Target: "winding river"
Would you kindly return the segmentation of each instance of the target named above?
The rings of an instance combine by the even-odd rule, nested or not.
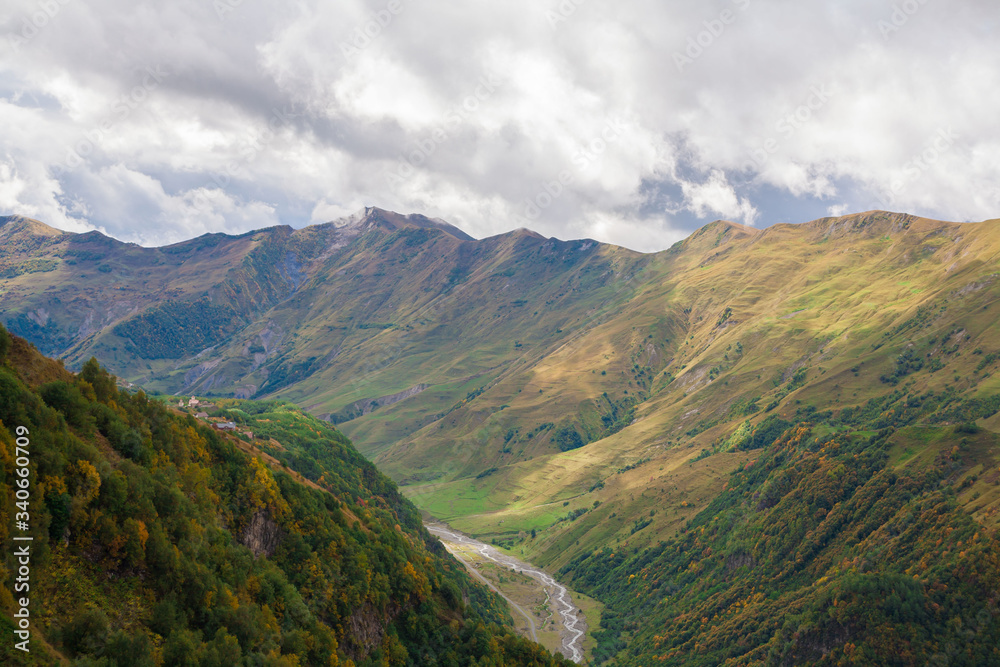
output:
[[[555,602],[556,612],[560,617],[564,629],[561,633],[563,654],[579,664],[583,659],[583,640],[586,630],[586,624],[584,618],[577,615],[570,592],[550,575],[540,569],[501,552],[492,546],[460,533],[443,524],[435,522],[428,522],[424,524],[429,532],[439,537],[447,548],[449,542],[470,546],[479,552],[483,557],[509,569],[518,571],[536,580],[548,593]],[[528,619],[532,634],[534,634],[534,624],[529,615],[508,599],[514,608]]]

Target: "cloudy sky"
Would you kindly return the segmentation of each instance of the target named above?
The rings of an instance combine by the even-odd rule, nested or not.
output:
[[[156,246],[213,231],[236,232],[277,224],[299,226],[336,219],[368,205],[444,218],[480,238],[524,226],[560,238],[590,237],[643,250],[662,249],[718,217],[760,226],[878,208],[962,221],[1000,217],[1000,44],[994,0],[685,0],[470,0],[460,3],[444,0],[4,0],[0,13],[0,214],[23,214],[67,230],[98,229],[124,240]]]

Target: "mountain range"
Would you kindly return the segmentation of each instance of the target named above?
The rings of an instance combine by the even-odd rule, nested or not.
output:
[[[113,372],[148,391],[187,395],[288,400],[342,430],[422,511],[555,570],[608,604],[595,656],[641,665],[653,655],[688,664],[861,660],[891,655],[878,632],[912,648],[913,661],[944,654],[951,664],[974,664],[997,633],[995,533],[1000,505],[998,297],[1000,293],[1000,221],[950,223],[879,211],[759,229],[715,221],[664,252],[644,254],[590,240],[559,241],[523,229],[478,241],[440,220],[367,208],[347,219],[297,230],[282,226],[237,236],[213,234],[163,248],[143,248],[98,234],[67,234],[25,218],[0,218],[0,311],[7,328],[74,369],[94,355]],[[962,601],[938,586],[965,591],[983,612],[964,648],[951,651],[936,639]],[[869,602],[895,595],[902,602],[873,622],[858,620]],[[783,608],[795,608],[799,625],[790,629],[778,621]],[[946,537],[957,530],[972,547],[950,549]],[[878,551],[905,538],[910,547]]]

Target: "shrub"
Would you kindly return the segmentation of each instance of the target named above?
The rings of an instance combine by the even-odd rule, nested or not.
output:
[[[562,452],[573,450],[584,446],[585,443],[579,433],[571,426],[567,426],[559,429],[554,436],[553,440]]]

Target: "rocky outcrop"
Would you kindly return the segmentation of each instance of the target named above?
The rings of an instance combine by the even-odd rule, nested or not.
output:
[[[283,537],[283,531],[272,519],[269,512],[262,510],[254,514],[251,520],[238,537],[238,541],[252,551],[256,557],[264,556],[268,557],[274,554]]]
[[[367,604],[356,611],[349,617],[348,622],[350,645],[347,652],[355,658],[360,658],[369,654],[381,641],[385,631],[384,622],[371,604]]]
[[[352,614],[348,619],[347,624],[348,634],[345,653],[354,660],[359,661],[367,657],[375,648],[381,644],[386,628],[398,616],[402,609],[398,604],[390,603],[385,612],[380,612],[370,603],[366,603]]]

